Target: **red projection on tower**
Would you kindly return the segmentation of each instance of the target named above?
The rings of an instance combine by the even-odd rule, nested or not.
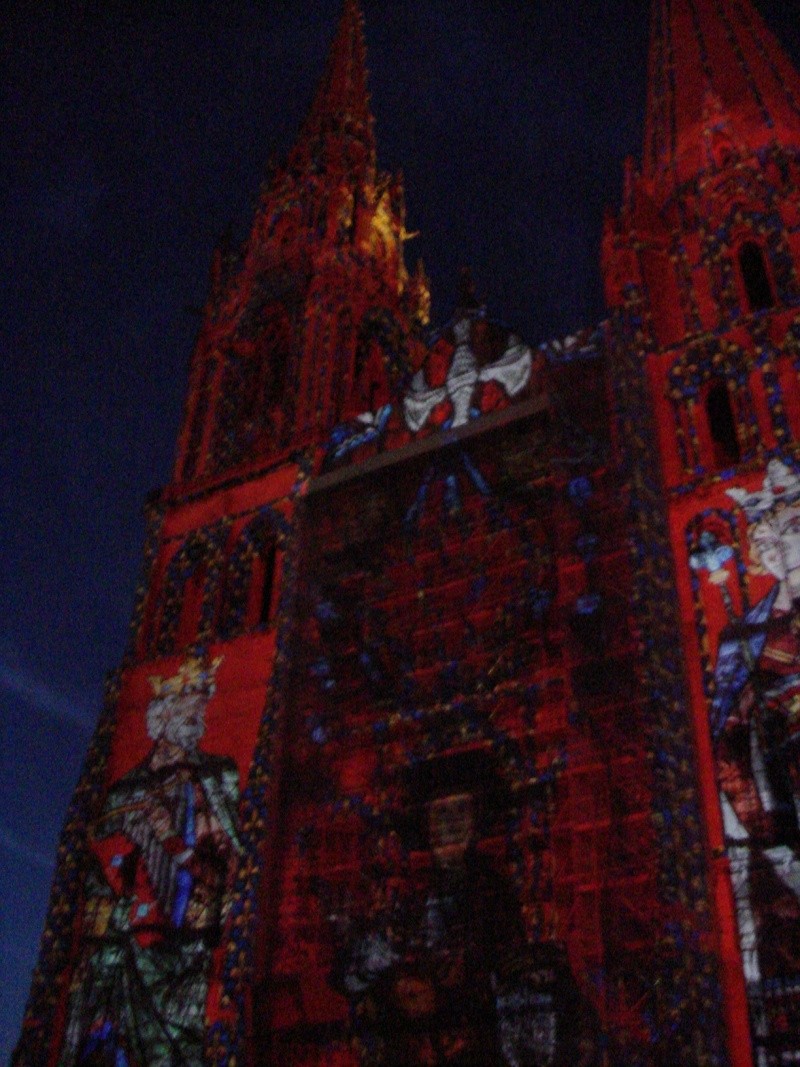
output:
[[[800,288],[800,79],[748,0],[654,0],[644,163],[627,165],[622,209],[606,221],[601,260],[610,318],[598,328],[535,347],[488,315],[465,273],[452,317],[432,330],[426,271],[407,272],[404,184],[378,169],[359,5],[346,0],[325,73],[296,143],[261,195],[250,234],[239,252],[218,251],[195,351],[172,481],[149,502],[145,568],[126,657],[116,674],[65,825],[41,954],[14,1063],[21,1065],[385,1067],[444,1065],[767,1067],[800,1059]]]

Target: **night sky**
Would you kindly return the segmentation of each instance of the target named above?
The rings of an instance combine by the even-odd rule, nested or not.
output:
[[[149,2],[145,0],[22,1],[0,17],[1,215],[0,542],[0,961],[0,1058],[4,1063],[16,1039],[44,916],[59,828],[100,706],[103,674],[120,662],[140,568],[145,494],[169,478],[191,350],[214,244],[226,228],[243,237],[268,160],[285,155],[309,104],[340,9],[339,0]],[[648,19],[646,0],[364,0],[370,78],[381,165],[405,171],[409,229],[421,232],[406,248],[410,267],[421,255],[432,279],[435,321],[449,316],[459,267],[467,263],[490,310],[534,343],[598,322],[603,313],[598,263],[603,208],[618,203],[624,156],[641,151]],[[757,6],[800,64],[798,0],[761,0]]]

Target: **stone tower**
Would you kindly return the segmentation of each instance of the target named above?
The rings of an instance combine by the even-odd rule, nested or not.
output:
[[[250,235],[238,255],[222,248],[214,256],[210,289],[190,366],[189,385],[172,481],[148,503],[149,528],[143,581],[134,614],[129,651],[114,683],[67,818],[38,969],[16,1058],[20,1063],[199,1063],[207,1044],[233,1063],[243,1030],[251,1026],[241,975],[252,973],[257,952],[251,922],[260,905],[256,883],[269,850],[283,727],[279,675],[285,664],[293,594],[296,505],[320,463],[333,427],[361,411],[382,406],[413,359],[430,302],[424,272],[410,278],[404,264],[405,218],[402,179],[378,171],[366,85],[362,23],[356,0],[347,0],[319,88],[295,145],[262,192]],[[143,1000],[130,992],[130,982],[149,991]]]
[[[800,992],[800,862],[797,700],[800,692],[796,637],[799,556],[794,531],[800,496],[798,476],[800,292],[796,267],[800,253],[800,78],[749,1],[657,0],[653,9],[646,129],[641,173],[627,165],[623,210],[606,224],[603,267],[611,321],[611,355],[637,515],[640,623],[652,652],[646,665],[650,688],[661,700],[663,729],[675,735],[687,728],[686,753],[694,752],[731,1060],[739,1065],[787,1062],[800,1055],[797,999]],[[689,758],[670,768],[669,789],[693,793]]]

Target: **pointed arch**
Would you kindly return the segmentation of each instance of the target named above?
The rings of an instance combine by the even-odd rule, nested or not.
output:
[[[712,443],[714,467],[718,469],[734,466],[741,459],[741,450],[738,438],[736,419],[731,399],[728,379],[722,374],[713,374],[705,386],[704,391],[705,415]]]
[[[207,425],[213,387],[219,364],[217,353],[213,351],[203,362],[202,369],[198,379],[194,397],[194,406],[189,422],[181,473],[181,478],[185,481],[191,480],[203,467],[202,447]]]
[[[239,464],[247,458],[247,448],[252,439],[252,422],[246,415],[248,400],[256,389],[257,378],[255,362],[239,347],[231,346],[226,353],[222,375],[220,393],[217,400],[210,461],[211,472],[216,474]]]
[[[373,309],[366,314],[360,323],[356,344],[349,415],[356,415],[366,411],[375,411],[389,400],[390,394],[402,390],[409,377],[409,354],[407,337],[400,322],[386,309]]]
[[[294,337],[288,314],[283,307],[272,307],[257,343],[257,356],[259,363],[259,377],[258,398],[262,420],[284,403],[294,352]]]
[[[213,527],[196,531],[190,535],[168,563],[160,596],[151,650],[160,655],[167,655],[179,649],[206,642],[212,637],[222,556],[221,548],[225,523]]]
[[[280,304],[271,304],[246,311],[241,320],[237,337],[224,354],[219,395],[216,401],[211,448],[211,470],[218,473],[255,458],[267,449],[283,442],[293,417],[293,392],[289,385],[296,360],[296,338],[289,309]]]
[[[748,240],[741,245],[738,254],[738,264],[749,310],[754,313],[772,308],[776,301],[763,250],[759,243],[753,240]]]
[[[293,418],[293,395],[290,384],[296,361],[296,338],[289,311],[282,303],[272,303],[260,311],[252,328],[252,349],[250,356],[253,366],[253,388],[244,399],[243,422],[249,429],[251,452],[257,453],[271,446],[283,443]]]
[[[745,166],[739,175],[740,193],[732,202],[726,194],[727,187],[722,187],[711,194],[704,204],[706,219],[706,234],[703,244],[703,260],[711,281],[713,294],[722,317],[747,315],[798,299],[798,287],[785,224],[777,207],[765,202],[762,175]]]
[[[771,405],[774,420],[783,422],[782,430],[778,435],[779,441],[800,440],[800,317],[797,317],[790,325],[780,345],[775,349],[770,346],[765,348],[765,354],[772,359],[776,377],[775,402]]]
[[[275,614],[281,553],[285,542],[286,520],[271,508],[264,508],[241,531],[230,554],[226,572],[225,590],[221,612],[220,633],[225,638],[231,638],[250,631],[269,628],[273,623]]]
[[[734,465],[752,454],[754,444],[759,438],[759,424],[750,389],[750,377],[753,361],[736,345],[703,341],[691,346],[673,366],[668,377],[668,389],[673,405],[676,435],[686,474],[698,474],[712,470],[721,470]]]
[[[334,398],[333,422],[337,424],[344,420],[349,412],[349,402],[353,389],[354,372],[353,367],[354,352],[353,321],[351,308],[344,308],[338,318],[334,335],[334,349],[333,356],[335,368],[332,386],[336,394]]]

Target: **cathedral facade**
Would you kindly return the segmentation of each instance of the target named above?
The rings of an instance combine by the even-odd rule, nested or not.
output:
[[[505,1065],[766,1067],[800,1062],[800,387],[800,80],[749,0],[653,0],[648,106],[642,166],[625,165],[622,209],[607,218],[601,255],[609,319],[595,329],[536,348],[486,314],[465,276],[451,320],[432,331],[426,272],[407,270],[403,180],[379,170],[366,84],[363,30],[357,0],[346,0],[325,73],[295,145],[262,194],[249,237],[238,255],[218,252],[194,354],[172,481],[149,502],[145,574],[133,615],[129,650],[114,680],[64,827],[45,934],[14,1064],[39,1067]]]

